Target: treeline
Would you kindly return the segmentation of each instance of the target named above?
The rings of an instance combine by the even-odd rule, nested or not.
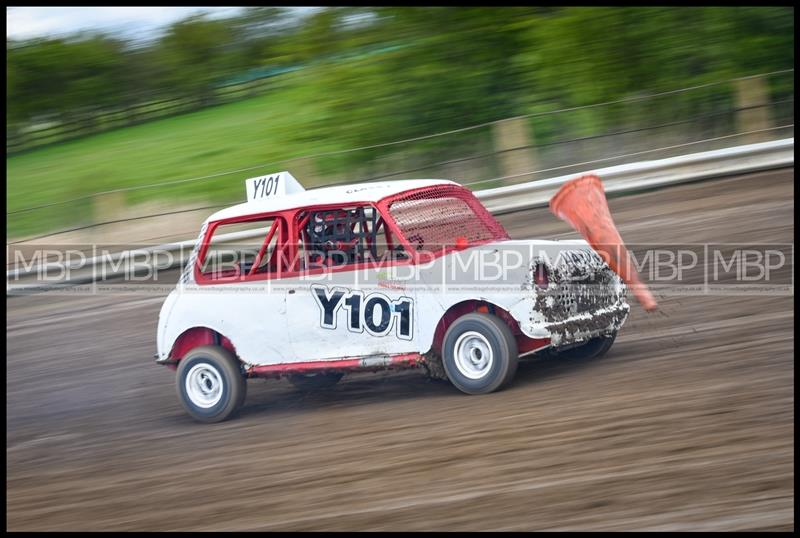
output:
[[[292,62],[296,57],[284,52],[289,42],[279,37],[300,36],[295,20],[288,11],[274,8],[252,8],[240,17],[218,20],[200,16],[191,17],[169,26],[159,39],[145,44],[122,40],[112,35],[97,33],[83,33],[68,37],[15,41],[7,40],[7,108],[10,121],[28,121],[56,114],[67,117],[102,108],[119,107],[170,97],[196,97],[210,94],[215,84],[228,75],[268,63]]]
[[[790,7],[517,7],[505,8],[360,7],[319,9],[305,16],[286,8],[249,8],[238,16],[222,19],[195,16],[173,24],[157,39],[144,45],[104,34],[7,42],[7,123],[28,124],[54,115],[63,118],[170,97],[190,97],[212,104],[215,88],[259,70],[303,65],[302,84],[313,88],[316,102],[323,104],[328,114],[307,133],[311,137],[335,137],[352,145],[373,144],[564,106],[578,106],[757,73],[794,67],[794,9]],[[602,114],[614,114],[611,108],[591,119],[603,122]],[[669,118],[670,109],[652,111]]]

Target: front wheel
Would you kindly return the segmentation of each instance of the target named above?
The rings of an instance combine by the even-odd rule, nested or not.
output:
[[[235,357],[226,349],[215,346],[200,346],[190,351],[179,363],[176,383],[180,402],[189,415],[197,421],[208,423],[220,422],[228,418],[242,406],[246,395],[246,380]]]
[[[482,394],[492,392],[499,389],[510,382],[516,372],[518,361],[518,350],[516,341],[508,326],[499,318],[489,314],[472,313],[463,316],[455,321],[448,329],[445,335],[442,348],[443,361],[447,377],[458,389],[468,394]]]

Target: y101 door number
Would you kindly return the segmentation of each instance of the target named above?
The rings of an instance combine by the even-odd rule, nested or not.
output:
[[[335,287],[329,292],[325,286],[314,285],[310,288],[320,310],[320,327],[327,329],[336,329],[339,310],[343,308],[346,312],[348,332],[361,333],[365,331],[369,334],[375,336],[387,336],[395,327],[395,333],[398,338],[408,340],[412,339],[413,329],[413,300],[407,297],[403,297],[393,300],[381,293],[364,294],[362,292]]]

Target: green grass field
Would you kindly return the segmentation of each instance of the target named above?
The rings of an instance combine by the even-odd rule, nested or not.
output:
[[[67,142],[7,158],[7,212],[81,197],[102,191],[197,177],[264,164],[264,168],[227,175],[212,179],[133,191],[124,193],[126,205],[151,200],[226,203],[244,198],[244,178],[284,169],[290,165],[268,165],[273,162],[313,153],[345,149],[334,145],[336,140],[315,140],[313,136],[314,125],[324,112],[315,104],[313,91],[307,85],[296,83],[290,75],[268,93],[254,98]],[[22,237],[93,222],[93,205],[90,199],[7,216],[7,238]]]

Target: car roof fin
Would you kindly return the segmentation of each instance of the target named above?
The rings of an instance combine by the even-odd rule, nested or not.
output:
[[[259,176],[246,179],[245,182],[248,202],[270,198],[275,198],[294,193],[304,192],[305,188],[287,171]]]

